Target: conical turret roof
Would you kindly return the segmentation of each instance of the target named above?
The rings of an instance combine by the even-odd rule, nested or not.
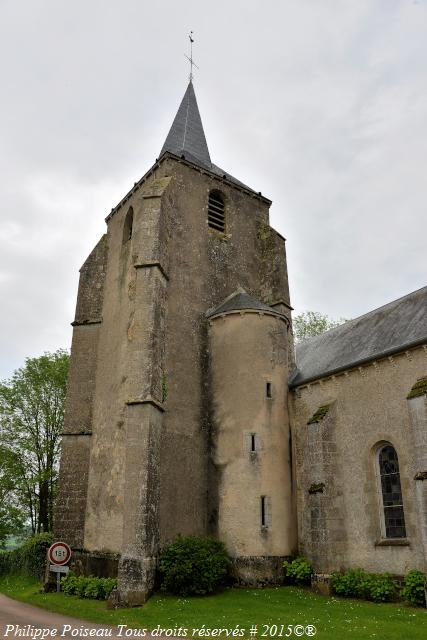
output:
[[[188,160],[211,167],[211,160],[192,82],[190,81],[160,154],[161,157],[167,151],[179,156],[184,155]]]
[[[206,317],[211,318],[214,316],[220,315],[231,312],[248,310],[266,312],[276,315],[282,315],[271,307],[263,303],[259,300],[249,295],[243,288],[239,287],[236,291],[231,294],[216,307],[207,312]]]

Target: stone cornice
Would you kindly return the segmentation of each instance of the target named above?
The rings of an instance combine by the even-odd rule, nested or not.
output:
[[[157,159],[155,163],[139,181],[134,183],[134,185],[121,201],[116,206],[112,208],[110,213],[106,217],[104,221],[108,223],[111,218],[116,212],[120,210],[123,205],[137,192],[144,183],[163,163],[167,159],[172,159],[193,169],[202,174],[206,174],[216,180],[224,183],[233,188],[245,193],[250,196],[271,205],[271,200],[252,190],[236,183],[211,171],[207,168],[198,165],[182,157],[176,156],[170,152],[165,152],[160,159]]]
[[[134,263],[134,265],[133,265],[135,269],[146,268],[150,268],[157,267],[167,281],[169,280],[169,276],[168,275],[162,266],[160,262],[156,261],[154,262],[148,262]]]
[[[85,431],[75,432],[63,432],[59,435],[64,436],[90,436],[92,435],[92,431],[86,430]]]
[[[321,375],[301,380],[296,383],[289,383],[289,389],[294,390],[302,388],[312,383],[323,381],[330,379],[337,374],[343,374],[347,372],[353,372],[361,369],[365,366],[373,365],[375,367],[378,362],[396,355],[406,355],[412,351],[424,346],[427,342],[427,338],[422,339],[397,347],[351,363],[325,372]]]
[[[71,326],[75,327],[76,326],[80,326],[93,325],[100,324],[102,323],[102,319],[96,319],[90,320],[92,319],[88,319],[86,320],[80,321],[76,320],[71,323]]]
[[[162,404],[155,399],[151,396],[148,396],[144,398],[132,398],[127,400],[125,404],[129,406],[138,405],[150,404],[151,405],[158,409],[160,411],[164,413],[165,409]]]

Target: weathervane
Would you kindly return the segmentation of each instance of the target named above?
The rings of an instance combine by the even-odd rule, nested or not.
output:
[[[192,82],[193,78],[193,66],[199,69],[199,68],[193,59],[192,53],[194,40],[193,35],[193,31],[190,31],[189,37],[190,43],[190,57],[185,54],[184,54],[187,59],[189,60],[190,64],[190,68],[189,81]]]

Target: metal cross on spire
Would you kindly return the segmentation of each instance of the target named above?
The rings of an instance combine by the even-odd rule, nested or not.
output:
[[[187,59],[189,60],[190,64],[190,68],[189,81],[192,82],[193,78],[193,66],[199,69],[199,68],[195,62],[194,63],[192,52],[193,54],[193,46],[194,40],[193,35],[193,31],[190,31],[189,37],[190,43],[190,57],[185,54],[184,54]]]

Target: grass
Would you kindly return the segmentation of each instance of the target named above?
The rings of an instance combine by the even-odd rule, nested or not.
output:
[[[152,629],[160,625],[162,629],[186,627],[189,636],[198,637],[192,630],[205,625],[209,628],[234,628],[238,625],[246,630],[253,624],[260,625],[257,640],[262,639],[263,624],[285,625],[285,632],[288,624],[314,625],[317,629],[316,638],[328,640],[361,640],[372,638],[379,640],[424,640],[427,636],[427,611],[395,604],[376,604],[358,600],[342,599],[318,595],[302,589],[291,587],[282,587],[263,589],[227,589],[215,596],[182,598],[160,594],[154,595],[143,608],[107,610],[105,602],[80,599],[76,597],[53,593],[48,594],[40,593],[40,584],[29,577],[0,577],[0,592],[18,600],[56,612],[103,624],[115,625],[126,624],[130,627]]]

